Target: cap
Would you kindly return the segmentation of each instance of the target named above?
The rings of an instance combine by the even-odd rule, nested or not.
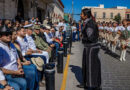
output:
[[[40,25],[34,25],[34,29],[36,30],[40,30]]]
[[[27,29],[32,29],[33,25],[34,24],[27,24],[29,25],[25,25],[24,28]]]

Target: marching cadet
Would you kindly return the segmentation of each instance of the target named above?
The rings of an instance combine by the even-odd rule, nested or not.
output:
[[[121,30],[121,52],[120,61],[126,61],[126,57],[125,59],[126,55],[126,51],[128,43],[128,40],[130,36],[128,31],[127,28],[127,24],[126,20],[124,20],[122,21],[123,25],[123,26]]]
[[[98,24],[99,34],[99,40],[102,44],[102,38],[103,28],[102,24]]]
[[[130,36],[130,27],[130,23],[129,23],[127,28],[128,32],[129,35]],[[129,38],[128,41],[128,46],[130,46],[130,37]]]
[[[105,32],[106,34],[105,27],[106,25],[104,21],[103,24],[103,31],[102,35],[103,41],[102,42],[105,47],[105,41],[106,43],[105,36]]]
[[[107,41],[107,49],[110,50],[110,38],[111,30],[112,26],[111,23],[109,23],[107,29],[107,35],[106,33]]]
[[[112,33],[111,38],[112,36],[111,42],[112,40],[112,52],[115,53],[118,39],[119,39],[120,35],[118,32],[118,30],[117,23],[115,21],[113,24]]]

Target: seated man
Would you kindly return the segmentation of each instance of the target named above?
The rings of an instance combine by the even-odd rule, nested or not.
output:
[[[45,51],[47,51],[49,55],[49,59],[51,57],[51,53],[52,49],[53,48],[49,47],[49,45],[39,36],[40,32],[40,26],[39,25],[35,25],[34,27],[34,31],[32,35],[32,37],[35,42],[35,44],[38,50],[39,49]]]
[[[51,29],[49,26],[46,26],[46,29],[44,33],[45,36],[45,35],[48,43],[53,44],[55,45],[55,48],[56,48],[56,56],[58,56],[59,43],[58,42],[60,42],[58,41],[57,43],[57,41],[53,33],[54,30],[53,26]],[[52,30],[50,31],[50,30]],[[51,31],[52,31],[52,32]]]
[[[45,37],[44,33],[46,29],[46,27],[42,25],[40,25],[40,31],[39,35],[49,46],[49,44],[46,39],[46,35]]]
[[[46,40],[49,44],[53,44],[53,43],[55,40],[55,38],[53,38],[50,32],[51,27],[50,26],[46,26],[46,28],[44,34],[46,38]]]
[[[63,43],[62,45],[63,39],[62,32],[64,28],[63,26],[59,26],[59,30],[58,31],[57,30],[55,34],[56,40],[54,40],[60,44],[60,47],[63,47]]]
[[[26,90],[27,88],[27,83],[25,79],[23,78],[24,74],[24,71],[23,71],[21,63],[19,58],[18,57],[16,49],[12,43],[10,43],[11,41],[11,31],[6,28],[7,27],[3,26],[0,28],[0,65],[1,69],[5,75],[5,79],[6,77],[7,81],[11,81],[18,84],[21,90]]]
[[[45,33],[47,29],[47,27],[49,28],[50,30],[50,26],[46,26],[46,27],[42,26],[40,26],[40,31],[39,36],[52,48],[56,47],[55,46],[48,38]]]

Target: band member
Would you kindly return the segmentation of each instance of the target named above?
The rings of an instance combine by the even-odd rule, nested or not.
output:
[[[129,33],[127,29],[127,22],[128,21],[124,20],[121,22],[123,23],[123,27],[121,33],[121,52],[120,61],[126,61],[126,57],[125,59],[126,55],[126,51],[129,39],[130,35],[129,37]]]
[[[110,40],[111,30],[112,26],[111,23],[109,23],[107,29],[107,35],[106,33],[107,41],[107,49],[110,50]]]
[[[112,52],[115,53],[118,39],[119,39],[120,35],[118,32],[118,30],[117,23],[115,22],[113,23],[112,34],[112,41],[111,39],[112,43]]]
[[[100,61],[98,55],[100,48],[100,44],[98,43],[98,39],[99,35],[98,26],[97,26],[95,21],[94,21],[92,16],[91,11],[90,9],[83,9],[81,14],[81,18],[84,22],[84,27],[82,32],[83,36],[83,41],[82,39],[84,46],[83,57],[82,61],[82,65],[83,79],[83,83],[81,85],[77,85],[78,87],[87,89],[88,90],[101,90],[100,85],[101,87],[101,66]]]

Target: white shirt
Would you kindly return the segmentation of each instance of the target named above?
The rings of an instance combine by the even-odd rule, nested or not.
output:
[[[108,27],[106,26],[104,28],[106,31]]]
[[[122,31],[124,31],[126,29],[122,26],[118,26],[118,29]]]
[[[117,27],[113,27],[112,26],[113,30],[112,32],[116,32],[120,29]]]
[[[60,39],[62,35],[62,33],[58,31],[57,30],[55,36]]]
[[[28,47],[33,50],[37,50],[35,43],[35,42],[32,37],[26,34],[27,44],[28,42]]]
[[[46,32],[44,32],[45,38],[46,36],[46,40],[48,43],[52,43],[53,41]]]
[[[76,32],[77,28],[74,26],[72,26],[72,31],[75,32]]]
[[[67,27],[65,23],[61,22],[57,25],[60,27],[60,26],[64,26],[63,32],[64,31],[66,31],[66,27]]]
[[[26,38],[22,38],[18,36],[17,37],[17,42],[19,43],[21,50],[23,56],[25,56],[25,55],[29,48],[27,41],[27,39]]]
[[[17,63],[18,55],[15,47],[11,42],[10,45],[10,49],[7,44],[3,42],[0,42],[0,67],[2,67],[6,69],[11,70],[17,71],[18,70]]]
[[[113,30],[114,32],[113,27],[109,27],[109,31],[113,32]]]
[[[106,30],[109,31],[110,31],[110,27],[106,27]]]
[[[0,81],[5,80],[5,78],[3,73],[0,69]]]
[[[102,30],[103,30],[103,26],[99,26],[99,29]]]
[[[63,22],[59,22],[58,26],[62,26],[63,24]]]
[[[65,23],[63,24],[64,28],[63,31],[66,31],[67,25]]]
[[[129,27],[128,25],[127,30],[130,31],[130,26]]]

